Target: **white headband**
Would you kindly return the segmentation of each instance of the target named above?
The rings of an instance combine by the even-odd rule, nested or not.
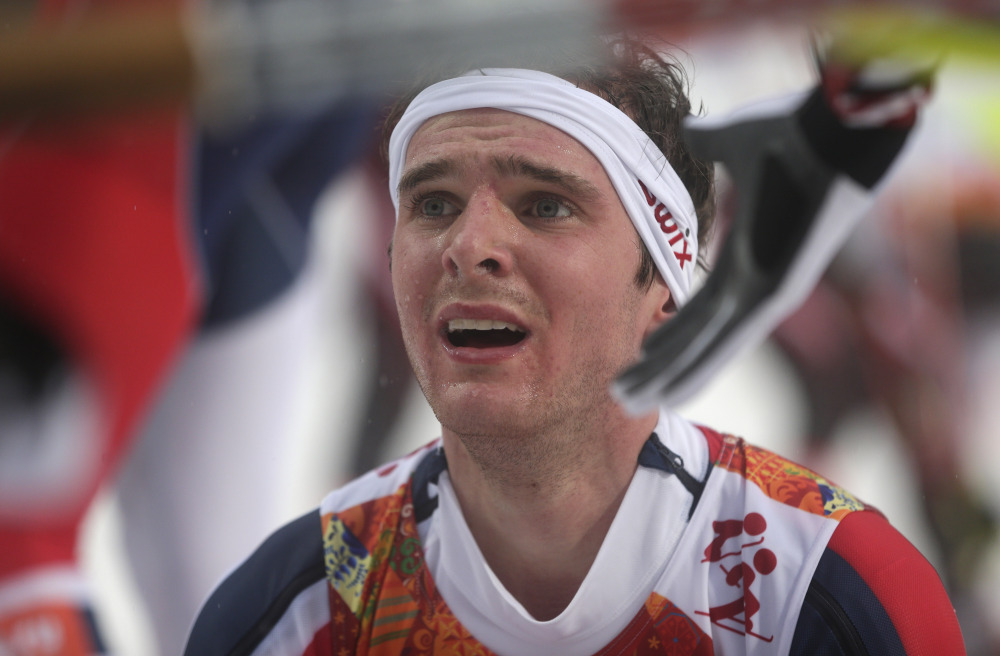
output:
[[[433,85],[422,91],[410,104],[392,133],[389,144],[389,188],[397,214],[399,206],[398,188],[410,139],[425,121],[440,114],[473,108],[495,108],[524,115],[556,127],[584,145],[601,163],[642,240],[671,291],[675,304],[679,307],[689,299],[697,255],[697,217],[688,191],[662,153],[636,124],[620,110],[597,96],[553,75],[537,71],[518,69],[480,69]]]

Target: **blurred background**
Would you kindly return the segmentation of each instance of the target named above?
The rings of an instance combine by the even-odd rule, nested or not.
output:
[[[528,21],[515,5],[498,12],[476,2],[333,3],[336,10],[288,1],[201,6],[181,15],[101,5],[92,43],[65,27],[91,18],[72,2],[12,6],[0,32],[0,654],[40,653],[77,629],[44,618],[57,605],[97,619],[109,653],[159,656],[179,653],[200,601],[223,575],[277,526],[313,508],[328,490],[437,436],[439,428],[412,380],[398,336],[385,253],[394,218],[374,146],[380,110],[417,73],[419,53],[450,49],[469,61],[515,50],[530,61],[530,44],[575,48],[584,34],[637,23],[673,45],[691,77],[692,97],[711,117],[752,101],[806,89],[818,79],[808,35],[834,3],[688,2],[555,3]],[[808,300],[763,343],[739,355],[681,411],[694,420],[744,437],[818,470],[882,511],[936,566],[956,603],[970,655],[1000,654],[1000,478],[992,474],[1000,459],[1000,19],[981,2],[941,2],[898,14],[889,2],[847,12],[856,29],[942,59],[932,99],[876,203]],[[118,43],[73,74],[64,55]],[[722,181],[717,242],[723,238],[733,191]],[[163,83],[129,86],[137,74]]]

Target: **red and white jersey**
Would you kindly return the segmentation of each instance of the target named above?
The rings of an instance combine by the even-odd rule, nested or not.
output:
[[[882,516],[814,472],[732,436],[723,436],[663,411],[655,432],[640,452],[637,470],[593,565],[570,605],[552,621],[536,621],[506,590],[487,565],[462,516],[439,441],[330,493],[318,509],[281,529],[230,575],[206,603],[190,637],[186,654],[333,654],[546,654],[964,654],[955,614],[933,568]]]

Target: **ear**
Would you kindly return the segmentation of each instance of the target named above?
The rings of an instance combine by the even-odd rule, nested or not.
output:
[[[647,293],[649,302],[650,311],[648,315],[649,319],[644,331],[643,338],[644,343],[653,332],[673,316],[677,310],[672,294],[661,275],[657,273],[654,281]]]

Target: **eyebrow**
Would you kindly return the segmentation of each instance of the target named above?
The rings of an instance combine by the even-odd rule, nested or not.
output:
[[[584,202],[598,200],[603,196],[600,190],[592,183],[579,175],[553,167],[539,165],[518,154],[506,157],[494,156],[491,163],[495,171],[503,177],[525,177],[560,187],[570,195]],[[398,185],[398,194],[402,195],[421,184],[454,175],[462,168],[456,160],[442,158],[423,163],[411,169],[403,174]]]
[[[457,165],[453,160],[443,159],[439,159],[424,163],[404,173],[401,178],[397,188],[397,192],[400,196],[416,187],[422,183],[443,178],[453,174],[458,169]]]

